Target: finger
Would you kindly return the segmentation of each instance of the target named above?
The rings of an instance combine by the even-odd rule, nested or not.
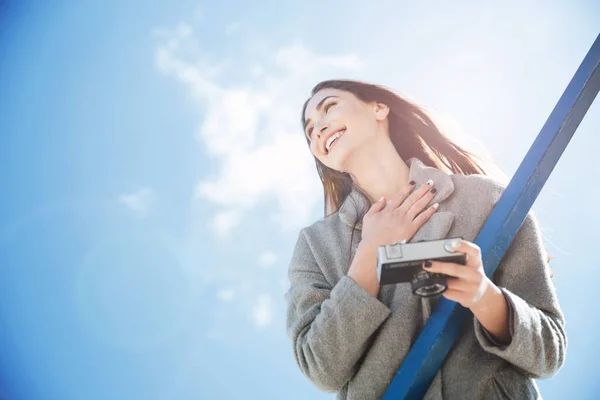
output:
[[[471,267],[479,267],[481,260],[481,250],[479,246],[474,243],[465,240],[459,239],[455,239],[454,244],[452,247],[455,252],[462,252],[467,253],[466,266]]]
[[[431,261],[427,261],[423,263],[424,270],[433,273],[441,273],[451,277],[468,280],[468,281],[472,280],[472,276],[474,270],[466,268],[462,265],[448,262]]]
[[[377,202],[373,203],[367,212],[367,214],[370,214],[381,211],[384,207],[386,202],[385,201],[385,197],[381,197]]]
[[[411,181],[408,185],[404,187],[399,191],[397,195],[394,196],[387,201],[386,208],[393,210],[400,206],[408,197],[411,194],[415,187],[415,182]]]
[[[417,190],[412,193],[398,208],[401,212],[407,213],[410,208],[420,199],[430,191],[434,185],[434,181],[430,180],[424,184]]]
[[[406,215],[412,220],[419,214],[423,211],[435,196],[437,192],[437,188],[431,188],[407,210]]]
[[[439,203],[435,203],[417,216],[413,221],[413,223],[420,227],[426,223],[431,217],[439,208]]]

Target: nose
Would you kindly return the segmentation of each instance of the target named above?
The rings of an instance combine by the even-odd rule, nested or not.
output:
[[[329,128],[329,123],[325,122],[321,124],[321,122],[319,122],[317,126],[316,124],[315,130],[317,131],[317,135],[320,137],[327,128]]]

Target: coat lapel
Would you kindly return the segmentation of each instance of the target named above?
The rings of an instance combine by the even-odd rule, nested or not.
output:
[[[409,242],[425,241],[445,238],[450,229],[454,220],[454,213],[450,211],[442,211],[443,207],[443,202],[451,195],[454,190],[454,185],[452,179],[447,173],[436,168],[425,166],[418,158],[410,158],[407,163],[410,169],[409,176],[409,180],[415,181],[417,187],[419,187],[430,179],[434,181],[434,186],[437,190],[436,195],[430,204],[440,203],[440,208],[420,229]],[[342,221],[352,227],[362,210],[367,210],[369,206],[356,191],[352,191],[339,209],[339,215]],[[356,229],[362,230],[362,225],[360,221],[356,226]]]

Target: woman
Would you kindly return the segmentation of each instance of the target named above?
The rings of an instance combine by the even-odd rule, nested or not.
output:
[[[426,394],[426,399],[537,399],[539,395],[534,379],[552,377],[564,363],[566,348],[564,320],[547,265],[547,258],[534,215],[528,215],[491,280],[485,276],[479,248],[472,242],[504,190],[503,186],[486,175],[486,169],[475,157],[445,137],[423,110],[386,88],[361,82],[335,80],[318,83],[304,106],[302,120],[306,137],[324,187],[325,217],[300,232],[289,269],[290,288],[287,294],[287,329],[293,344],[295,358],[303,373],[321,390],[338,393],[338,399],[376,399],[382,397],[439,298],[423,298],[413,295],[409,284],[379,286],[376,272],[377,248],[383,244],[462,237],[454,249],[467,253],[467,266],[438,262],[424,262],[424,270],[451,276],[443,296],[470,309],[473,313]]]

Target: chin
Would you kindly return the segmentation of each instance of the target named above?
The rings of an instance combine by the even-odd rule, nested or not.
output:
[[[333,166],[329,167],[340,172],[350,172],[352,162],[352,158],[353,152],[346,148],[335,149],[338,150],[328,162]]]
[[[324,163],[327,167],[336,171],[344,173],[344,172],[348,172],[347,169],[346,165],[347,163],[345,159],[341,158],[335,157],[335,159],[331,159],[327,160],[327,163]]]

